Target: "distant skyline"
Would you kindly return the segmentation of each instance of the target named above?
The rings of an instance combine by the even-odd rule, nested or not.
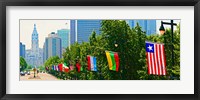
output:
[[[50,34],[52,32],[57,32],[57,30],[64,29],[69,29],[70,25],[69,27],[70,22],[69,20],[20,20],[20,42],[21,42],[26,45],[26,49],[31,49],[31,38],[34,27],[34,24],[36,24],[36,26],[39,38],[39,48],[43,48],[44,43],[45,39],[46,36],[47,38],[49,33]],[[66,23],[69,23],[69,24],[66,25]]]
[[[31,49],[31,35],[33,31],[34,27],[34,24],[36,24],[37,31],[39,36],[39,48],[43,48],[44,43],[45,39],[46,36],[47,38],[49,33],[50,34],[52,32],[57,32],[57,30],[64,29],[70,29],[70,21],[68,20],[63,20],[63,19],[61,20],[57,19],[59,20],[54,19],[56,20],[20,20],[20,42],[21,42],[26,45],[26,50],[29,49]],[[161,20],[156,20],[156,32],[159,33],[159,28],[161,24]],[[179,22],[180,24],[180,20],[174,20],[174,22],[178,24]],[[164,25],[165,28],[170,28],[170,26],[168,25]],[[170,22],[170,20],[164,20],[162,21],[169,22]],[[173,28],[176,29],[176,27]],[[67,26],[66,24],[67,22]]]

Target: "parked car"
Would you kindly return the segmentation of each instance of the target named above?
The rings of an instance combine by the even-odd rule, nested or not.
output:
[[[22,70],[20,73],[21,76],[25,76],[25,74]]]
[[[30,75],[30,71],[29,72],[28,70],[27,75]]]

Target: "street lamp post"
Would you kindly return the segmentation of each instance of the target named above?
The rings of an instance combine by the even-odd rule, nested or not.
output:
[[[87,81],[87,64],[85,64],[85,78]],[[87,58],[86,57],[86,59],[87,59]]]
[[[100,80],[102,80],[102,74],[101,67],[103,66],[100,66],[99,69]]]
[[[166,39],[165,35],[166,37],[165,33],[165,29],[163,25],[165,24],[166,25],[170,25],[171,27],[171,40],[172,44],[171,47],[172,57],[171,55],[172,62],[172,66],[174,66],[174,53],[173,49],[174,51],[173,43],[174,39],[173,38],[173,26],[177,26],[177,24],[172,22],[174,21],[172,20],[171,19],[170,23],[161,21],[161,25],[159,29],[159,30],[162,36],[163,34],[164,36],[164,41],[166,45],[166,41],[165,37]]]
[[[32,69],[34,70],[34,79],[36,77],[35,74],[36,68]]]

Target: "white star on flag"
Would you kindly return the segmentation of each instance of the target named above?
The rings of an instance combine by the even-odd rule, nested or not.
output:
[[[152,46],[149,45],[148,48],[150,52],[152,50]]]

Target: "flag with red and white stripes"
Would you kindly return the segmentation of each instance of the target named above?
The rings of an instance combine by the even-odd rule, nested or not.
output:
[[[147,42],[146,43],[146,56],[148,68],[148,74],[159,75],[166,75],[166,60],[165,55],[164,44],[155,43]]]

